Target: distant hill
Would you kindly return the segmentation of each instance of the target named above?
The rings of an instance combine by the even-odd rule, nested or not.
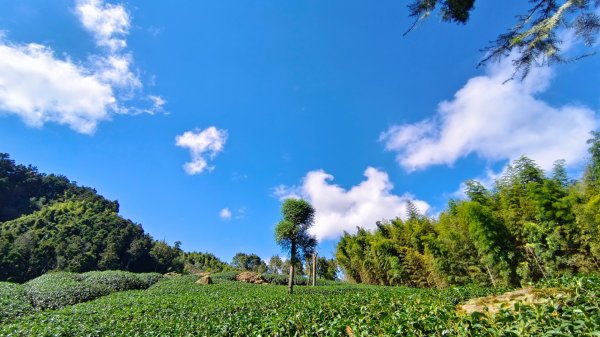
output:
[[[161,241],[156,241],[143,230],[142,226],[120,216],[118,202],[108,200],[91,188],[79,186],[64,176],[40,173],[35,167],[16,164],[7,153],[0,153],[0,281],[22,282],[36,277],[52,270],[82,272],[94,270],[119,269],[140,272],[154,272],[181,271],[183,267],[179,245],[172,247]]]

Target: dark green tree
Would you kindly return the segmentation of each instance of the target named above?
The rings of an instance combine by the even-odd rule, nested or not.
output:
[[[318,277],[327,280],[338,280],[338,266],[335,259],[328,259],[324,257],[317,257],[317,263],[316,272]]]
[[[309,234],[308,230],[313,226],[315,210],[307,201],[299,199],[286,199],[282,206],[282,214],[283,218],[277,225],[275,229],[275,239],[276,243],[289,253],[290,261],[290,270],[288,284],[288,293],[293,293],[293,281],[295,265],[304,257],[313,253],[317,243],[316,238]]]
[[[246,254],[240,252],[235,255],[232,260],[232,265],[235,269],[245,271],[251,271],[255,272],[262,273],[266,271],[267,267],[265,263],[258,255],[254,254]]]
[[[284,263],[282,259],[277,255],[273,255],[270,259],[267,266],[268,266],[268,272],[274,274],[282,274],[284,269]]]

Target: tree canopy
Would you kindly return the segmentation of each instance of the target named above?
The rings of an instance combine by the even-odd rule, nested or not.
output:
[[[509,56],[514,57],[512,61],[515,68],[514,76],[518,76],[522,79],[527,76],[532,67],[567,62],[596,52],[569,58],[565,56],[561,48],[566,35],[558,34],[561,29],[569,32],[589,47],[593,46],[600,30],[600,18],[597,11],[600,6],[600,0],[530,0],[530,9],[525,13],[518,15],[516,24],[506,32],[501,34],[488,46],[483,50],[487,53],[479,65],[483,65],[490,61],[495,61]],[[475,8],[475,0],[414,0],[409,6],[409,14],[416,20],[409,30],[413,29],[417,23],[427,18],[436,10],[440,10],[442,21],[466,24]]]
[[[27,281],[49,271],[58,270],[81,272],[96,270],[119,269],[140,272],[154,272],[181,271],[183,267],[181,259],[182,252],[177,244],[173,247],[164,242],[155,240],[143,230],[142,226],[120,216],[118,202],[105,199],[90,188],[82,187],[62,176],[41,174],[35,167],[15,164],[8,154],[1,153],[0,158],[0,282],[5,280],[19,282]]]
[[[556,162],[552,170],[546,174],[531,158],[522,157],[512,162],[490,190],[476,180],[466,182],[466,200],[449,200],[447,209],[441,212],[438,220],[416,214],[412,209],[404,220],[400,218],[377,223],[377,229],[371,232],[359,228],[356,234],[345,234],[337,244],[336,257],[347,278],[356,282],[386,285],[402,285],[424,287],[439,287],[472,283],[499,287],[525,285],[544,278],[600,271],[600,191],[597,187],[598,179],[600,133],[594,131],[589,142],[591,157],[581,180],[568,180],[563,160]]]
[[[314,216],[315,210],[307,201],[299,199],[286,199],[282,206],[282,214],[283,218],[277,225],[275,231],[275,241],[285,250],[289,253],[290,261],[290,270],[288,286],[288,292],[292,294],[293,288],[293,280],[295,264],[313,253],[317,244],[316,238],[308,233],[314,222]]]

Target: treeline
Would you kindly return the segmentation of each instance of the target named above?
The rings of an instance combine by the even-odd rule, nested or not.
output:
[[[142,226],[120,216],[118,202],[107,200],[91,188],[79,186],[64,176],[40,173],[35,167],[16,164],[8,154],[0,153],[0,281],[24,282],[51,271],[67,271],[79,273],[98,270],[125,270],[135,272],[166,272],[189,273],[232,271],[251,271],[278,275],[286,273],[290,263],[275,255],[267,263],[255,254],[237,253],[231,263],[224,262],[211,253],[183,252],[180,241],[171,246],[164,241],[155,240],[143,230]],[[317,273],[321,278],[336,279],[338,267],[332,259],[319,258]],[[304,275],[304,268],[298,265],[298,275]]]
[[[39,173],[35,167],[15,164],[8,154],[0,153],[0,281],[23,282],[53,270],[80,272],[115,269],[143,272],[156,272],[181,271],[183,267],[182,252],[178,244],[171,246],[163,241],[157,241],[145,232],[141,226],[120,216],[118,202],[108,200],[101,196],[93,189],[79,186],[63,176]]]
[[[348,279],[361,283],[426,287],[439,287],[474,283],[495,286],[515,286],[559,275],[594,272],[600,270],[600,132],[592,132],[592,138],[588,141],[590,158],[582,178],[578,180],[570,180],[567,175],[564,161],[557,161],[552,171],[547,174],[531,159],[524,157],[512,162],[490,191],[477,181],[469,181],[465,184],[466,200],[450,200],[447,209],[441,213],[438,219],[432,219],[419,213],[415,206],[409,204],[407,218],[377,223],[377,228],[371,232],[359,228],[355,235],[345,233],[337,245],[336,258]]]
[[[264,274],[287,275],[290,268],[290,259],[284,261],[280,256],[274,255],[267,261],[262,260],[259,256],[255,254],[237,253],[233,258],[229,267],[230,270],[249,271]],[[324,257],[317,257],[316,268],[316,274],[318,278],[329,280],[335,280],[339,279],[337,262],[333,259],[329,259]],[[311,258],[307,257],[299,261],[295,266],[295,276],[305,276],[309,274]]]

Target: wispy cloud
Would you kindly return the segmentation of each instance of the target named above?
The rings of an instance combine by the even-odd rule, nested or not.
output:
[[[127,43],[125,37],[129,32],[131,23],[129,14],[123,6],[106,3],[101,0],[79,0],[77,3],[76,11],[81,22],[85,28],[93,34],[98,45],[109,48],[112,53],[116,52],[126,47]]]
[[[311,231],[320,240],[338,238],[344,231],[355,234],[357,226],[370,230],[376,228],[376,221],[394,219],[398,217],[405,217],[407,210],[407,202],[411,200],[424,215],[430,207],[426,202],[415,199],[411,194],[396,195],[392,193],[393,186],[389,180],[387,173],[374,168],[370,167],[364,171],[365,180],[347,190],[337,185],[331,183],[333,176],[321,170],[311,171],[306,174],[300,186],[290,186],[280,185],[274,188],[274,195],[282,200],[288,198],[303,198],[309,201],[315,209],[315,224]]]
[[[176,136],[176,146],[189,149],[192,160],[184,165],[185,171],[190,175],[202,173],[206,170],[210,171],[214,169],[214,166],[208,166],[208,159],[214,159],[216,155],[222,151],[226,142],[228,135],[226,130],[220,130],[213,126],[211,126],[203,130],[187,131],[180,135]]]
[[[17,43],[8,41],[5,33],[0,34],[0,109],[1,113],[19,115],[29,126],[40,127],[49,122],[65,125],[80,133],[90,134],[95,131],[98,123],[110,119],[112,115],[117,114],[161,111],[165,101],[158,96],[146,97],[153,105],[149,107],[127,107],[125,102],[138,96],[143,84],[133,70],[132,72],[133,56],[125,51],[127,44],[125,39],[131,25],[129,14],[122,5],[108,4],[100,0],[77,0],[75,13],[85,29],[92,34],[100,51],[84,61],[75,61],[68,57],[58,58],[51,47],[34,43]]]
[[[551,68],[536,68],[523,82],[517,81],[503,82],[511,76],[513,69],[510,59],[487,68],[485,75],[472,78],[457,92],[452,100],[441,102],[434,117],[410,124],[395,125],[380,135],[380,140],[384,142],[386,149],[397,153],[397,162],[407,171],[417,170],[440,164],[451,165],[459,159],[475,153],[480,157],[491,161],[512,160],[526,154],[544,168],[550,168],[556,159],[565,159],[570,165],[577,165],[585,156],[587,139],[591,130],[595,130],[600,124],[596,112],[586,107],[574,104],[554,106],[537,97],[549,87],[553,76]]]

